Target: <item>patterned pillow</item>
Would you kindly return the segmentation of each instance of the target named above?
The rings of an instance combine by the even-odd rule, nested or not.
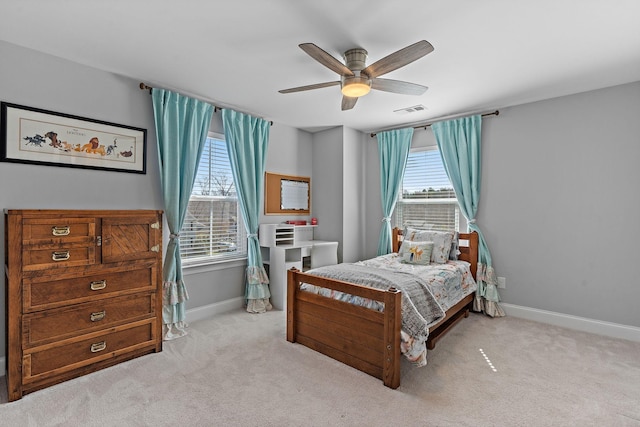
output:
[[[405,240],[402,244],[398,255],[402,263],[424,265],[430,264],[432,251],[434,246],[434,242],[413,241]]]
[[[431,262],[441,264],[446,263],[449,258],[455,231],[418,230],[417,229],[407,228],[404,238],[413,241],[423,241],[421,242],[429,241],[435,243],[431,254]]]
[[[430,241],[427,239],[423,239],[422,237],[429,235],[435,231],[430,229],[425,229],[410,227],[405,227],[403,231],[403,235],[405,240],[420,241]]]

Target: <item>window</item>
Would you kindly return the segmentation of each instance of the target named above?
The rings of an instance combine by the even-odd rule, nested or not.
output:
[[[434,225],[434,229],[441,230],[454,230],[459,231],[459,221],[460,215],[459,208],[453,187],[446,174],[439,151],[435,149],[410,152],[405,171],[402,186],[396,207],[396,226],[401,227],[408,221],[424,222]]]
[[[198,264],[247,257],[246,238],[246,233],[240,210],[224,137],[217,134],[209,134],[203,150],[180,237],[181,257],[186,264]]]

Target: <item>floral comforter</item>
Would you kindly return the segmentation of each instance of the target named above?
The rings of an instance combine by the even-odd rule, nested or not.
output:
[[[476,290],[477,286],[471,274],[468,262],[457,260],[443,264],[417,265],[400,263],[397,254],[390,254],[351,264],[322,267],[309,271],[308,273],[361,284],[365,284],[382,289],[388,289],[390,284],[403,291],[402,310],[403,314],[401,336],[401,353],[416,366],[423,366],[427,364],[426,345],[429,327],[435,324],[443,317],[445,312],[463,298]],[[300,289],[380,311],[384,311],[384,303],[365,299],[340,292],[303,283]]]

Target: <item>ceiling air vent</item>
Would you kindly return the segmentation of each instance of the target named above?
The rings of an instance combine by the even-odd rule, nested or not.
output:
[[[416,105],[411,107],[401,108],[403,109],[394,110],[394,112],[400,114],[404,114],[420,112],[426,111],[427,109],[428,108],[421,104],[420,105]]]

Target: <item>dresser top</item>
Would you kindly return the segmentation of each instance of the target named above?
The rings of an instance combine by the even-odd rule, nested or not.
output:
[[[47,215],[50,216],[65,216],[70,215],[74,217],[87,216],[113,216],[134,215],[153,215],[162,214],[163,210],[147,210],[143,209],[135,210],[84,210],[62,209],[9,209],[5,208],[4,213],[8,215],[21,215],[26,217]]]

